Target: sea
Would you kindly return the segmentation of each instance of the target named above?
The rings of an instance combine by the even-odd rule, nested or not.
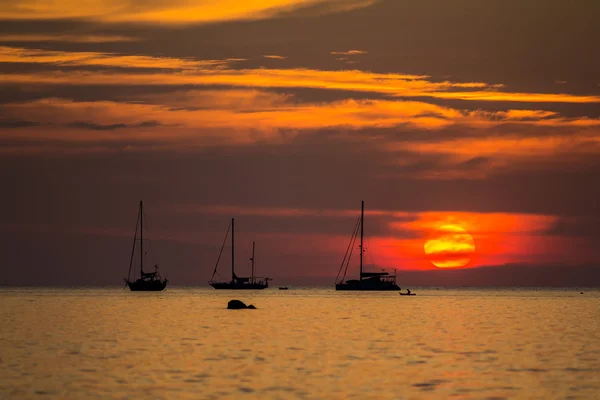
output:
[[[547,289],[411,288],[417,296],[399,296],[397,292],[337,292],[331,288],[292,287],[288,290],[234,291],[172,286],[163,292],[130,292],[118,287],[88,288],[0,288],[0,399],[437,399],[600,399],[600,289],[564,288]],[[256,306],[257,310],[227,310],[227,303],[234,298]]]

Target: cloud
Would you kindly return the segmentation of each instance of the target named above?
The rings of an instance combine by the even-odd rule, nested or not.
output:
[[[432,180],[483,179],[495,171],[518,168],[525,163],[550,163],[556,153],[562,155],[560,164],[553,162],[556,168],[568,168],[600,153],[600,121],[584,118],[565,118],[556,113],[536,110],[489,112],[454,109],[423,102],[392,100],[345,100],[326,102],[298,102],[293,95],[259,90],[223,89],[219,90],[181,90],[158,94],[141,93],[116,101],[77,101],[64,98],[50,98],[0,105],[5,124],[0,133],[3,154],[25,152],[85,152],[144,151],[170,151],[185,153],[213,147],[294,144],[304,136],[312,140],[327,140],[354,145],[367,141],[372,144],[371,152],[389,153],[390,157],[378,159],[386,166],[377,174],[410,177]]]
[[[232,65],[245,59],[233,58],[218,60],[200,60],[185,58],[161,57],[92,52],[68,52],[0,46],[0,63],[28,63],[44,65],[54,70],[50,72],[41,72],[0,74],[0,83],[27,84],[86,85],[190,85],[201,86],[222,85],[262,89],[303,88],[374,93],[397,97],[420,97],[488,102],[571,103],[600,103],[600,96],[556,93],[522,93],[501,91],[503,85],[480,82],[469,82],[433,81],[424,75],[372,73],[355,69],[336,71],[292,68],[294,69],[232,69]],[[118,68],[126,71],[111,72],[72,70],[73,67],[85,67],[98,66]],[[126,69],[146,69],[149,73],[140,73]],[[171,69],[175,71],[166,73],[152,69]],[[70,71],[60,71],[61,66],[71,67]]]
[[[46,42],[61,42],[84,43],[107,43],[132,42],[140,40],[139,38],[135,37],[119,35],[87,34],[83,33],[79,35],[73,34],[0,34],[0,43],[15,42],[31,42],[35,43]]]
[[[0,19],[9,20],[54,20],[77,19],[107,22],[124,22],[170,24],[182,24],[205,23],[239,20],[251,20],[271,18],[283,13],[325,4],[313,10],[318,13],[331,13],[347,11],[360,7],[367,7],[373,4],[376,0],[348,0],[342,1],[326,0],[223,0],[216,2],[209,0],[196,0],[192,2],[181,0],[165,0],[149,1],[135,0],[127,2],[116,0],[103,0],[83,3],[76,0],[57,1],[53,0],[38,1],[34,0],[5,0],[0,5]]]
[[[335,55],[342,55],[346,56],[357,55],[361,55],[368,54],[368,52],[363,50],[350,50],[346,51],[336,51],[330,52],[330,54]]]
[[[266,217],[283,217],[287,218],[300,217],[342,218],[355,217],[359,214],[357,210],[326,209],[274,207],[260,207],[233,205],[188,205],[173,205],[166,208],[166,211],[183,214],[202,214],[225,215],[257,216]],[[409,213],[387,210],[371,210],[365,210],[365,216],[382,217],[391,217],[399,219],[407,217]]]
[[[589,131],[576,131],[579,135],[553,135],[545,137],[541,134],[537,137],[519,137],[518,128],[514,128],[515,134],[507,135],[503,138],[494,137],[488,138],[460,138],[438,143],[427,143],[423,142],[398,144],[399,149],[417,152],[448,154],[453,154],[464,159],[469,159],[473,157],[496,157],[500,156],[508,160],[520,157],[524,157],[532,161],[536,159],[542,159],[546,160],[558,154],[562,154],[562,162],[574,161],[566,155],[570,153],[575,155],[596,154],[600,151],[600,136],[598,136],[598,122],[596,122],[596,129]]]
[[[585,135],[585,129],[599,129],[600,120],[562,118],[553,113],[522,110],[518,112],[474,112],[447,108],[422,102],[387,100],[346,100],[327,103],[297,103],[291,95],[253,90],[204,91],[188,91],[146,96],[142,102],[88,101],[75,101],[59,98],[7,104],[1,108],[9,121],[30,121],[41,126],[68,126],[76,130],[61,133],[60,137],[76,141],[89,139],[76,133],[77,128],[92,129],[100,131],[127,128],[141,128],[133,138],[138,140],[159,139],[169,142],[185,139],[199,143],[254,143],[260,141],[275,143],[289,140],[298,135],[316,130],[337,128],[354,130],[398,128],[395,133],[380,141],[382,148],[392,152],[405,151],[436,154],[452,154],[458,157],[456,162],[466,169],[473,168],[473,157],[488,157],[484,165],[493,165],[492,155],[521,155],[534,150],[539,154],[551,152],[568,144],[574,152],[592,151],[590,146],[578,147],[581,143],[598,142],[593,135]],[[546,136],[539,132],[537,137],[485,137],[480,133],[511,122],[516,132],[522,126],[561,129],[571,132],[581,132],[580,136]],[[479,136],[445,137],[444,129],[480,129]],[[43,137],[50,134],[42,129],[17,133],[22,136]],[[147,121],[152,121],[152,127],[169,126],[168,132],[159,129],[151,132],[141,129],[151,127]],[[403,140],[404,133],[413,129],[424,132],[419,136],[412,133],[409,140]],[[440,136],[432,140],[425,132],[441,131]]]
[[[350,71],[282,70],[272,69],[238,70],[216,69],[209,72],[205,71],[166,74],[160,73],[147,74],[131,73],[126,74],[95,72],[86,71],[20,74],[0,74],[0,83],[27,84],[84,85],[191,85],[200,86],[223,85],[260,88],[303,88],[356,91],[378,93],[401,97],[426,97],[448,99],[458,99],[476,101],[530,102],[581,103],[600,103],[600,97],[591,95],[587,96],[564,94],[530,94],[501,92],[463,92],[454,90],[465,87],[484,88],[488,85],[481,83],[467,83],[433,82],[405,75],[390,74],[381,76],[356,70]],[[83,63],[91,65],[133,66],[124,59],[115,60],[103,60]],[[148,68],[180,68],[181,64],[177,61],[165,60],[163,65],[141,62]],[[206,62],[209,67],[223,65],[236,60],[215,60]]]
[[[151,69],[170,69],[189,70],[221,68],[238,61],[243,61],[243,59],[203,60],[198,60],[168,57],[159,57],[136,55],[121,55],[113,53],[89,52],[70,52],[0,46],[0,63],[17,63],[46,64],[57,67],[62,66],[78,67],[87,66],[97,66],[136,69],[144,68]]]
[[[69,127],[88,129],[92,130],[109,131],[120,129],[144,128],[164,126],[156,121],[145,121],[140,123],[132,124],[121,123],[106,125],[101,124],[86,122],[73,122],[68,124]]]
[[[26,128],[30,127],[39,126],[39,123],[31,121],[23,120],[0,120],[0,129],[22,128]]]
[[[564,237],[569,237],[588,238],[595,241],[600,237],[600,217],[593,218],[587,217],[561,217],[554,221],[551,227],[547,230],[546,234]]]
[[[556,103],[566,102],[577,103],[600,103],[600,96],[577,96],[561,93],[551,94],[553,93],[517,93],[494,91],[480,91],[478,92],[457,92],[437,93],[431,97],[446,99],[455,99],[477,101],[500,101],[523,102],[543,102]]]
[[[458,226],[466,230],[476,238],[488,235],[509,235],[516,236],[540,234],[548,230],[557,219],[555,216],[518,213],[477,213],[456,211],[448,210],[450,211],[437,212],[433,211],[420,213],[416,214],[412,220],[402,222],[395,225],[396,229],[402,230],[406,229],[420,232],[425,235],[435,232],[439,228],[447,225],[454,226]]]

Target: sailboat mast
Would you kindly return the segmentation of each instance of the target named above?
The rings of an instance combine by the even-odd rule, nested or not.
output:
[[[235,276],[234,267],[234,238],[235,232],[234,219],[233,217],[231,222],[232,226],[232,240],[231,255],[232,253],[231,259],[232,265],[231,263],[232,271],[232,281],[233,281]]]
[[[143,201],[140,201],[140,247],[141,251],[140,260],[140,268],[141,272],[140,279],[143,275],[143,225]]]
[[[361,201],[361,213],[360,234],[360,278],[362,281],[363,273],[363,243],[364,223],[364,201],[365,200]]]
[[[253,240],[253,246],[251,262],[252,260],[251,282],[252,284],[254,281],[254,277],[255,259],[255,243]]]
[[[140,210],[138,210],[138,215],[136,220],[136,224],[132,249],[130,260],[129,268],[127,278],[129,280],[131,276],[131,272],[133,264],[137,238],[137,234],[140,218]]]

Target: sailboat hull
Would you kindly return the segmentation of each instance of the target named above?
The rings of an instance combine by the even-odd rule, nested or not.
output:
[[[240,290],[261,290],[267,288],[269,284],[255,283],[249,283],[227,282],[214,282],[209,284],[216,289]]]
[[[127,285],[131,291],[161,291],[165,289],[167,285],[168,280],[166,279],[162,281],[158,280],[150,280],[152,281],[145,280],[141,280],[137,280],[132,282],[130,281],[126,281]]]

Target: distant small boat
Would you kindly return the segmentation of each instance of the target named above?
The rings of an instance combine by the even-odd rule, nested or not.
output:
[[[255,242],[253,242],[252,258],[250,258],[252,264],[251,277],[239,277],[235,274],[234,265],[235,247],[234,243],[235,233],[235,222],[233,217],[227,232],[210,281],[208,282],[213,288],[218,289],[243,290],[261,290],[267,288],[270,278],[259,278],[254,276],[255,264]],[[232,277],[230,282],[217,282],[213,280],[217,271],[218,265],[230,230],[231,232],[231,271]]]
[[[286,287],[279,287],[279,290],[288,290],[288,289],[287,285]]]
[[[364,247],[363,243],[364,229],[364,200],[361,203],[361,213],[360,218],[356,224],[338,274],[336,281],[335,290],[352,291],[394,291],[402,289],[396,283],[396,278],[395,271],[393,276],[386,272],[363,272],[363,259]],[[359,279],[345,280],[346,274],[354,246],[360,232],[359,256],[360,268]],[[342,275],[342,268],[344,271]]]
[[[167,279],[162,280],[158,268],[156,264],[154,272],[144,272],[144,265],[143,234],[143,222],[144,218],[143,211],[143,202],[140,200],[138,218],[136,222],[136,229],[134,235],[134,239],[131,256],[128,277],[124,279],[131,291],[160,291],[164,290],[168,282]],[[139,226],[140,236],[139,240],[140,246],[140,277],[135,281],[130,278],[135,278],[135,272],[132,277],[132,268],[137,240],[138,225]]]
[[[402,296],[414,296],[417,294],[413,293],[398,293]]]

